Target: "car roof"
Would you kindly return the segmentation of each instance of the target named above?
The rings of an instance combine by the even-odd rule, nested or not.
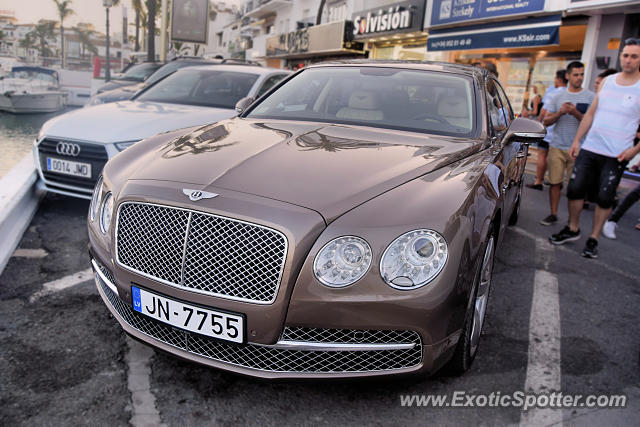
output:
[[[244,73],[249,73],[262,75],[265,74],[270,74],[274,72],[291,73],[291,71],[283,69],[249,65],[223,64],[204,64],[196,66],[186,68],[191,71],[196,70],[209,70],[222,69],[235,72]],[[177,71],[180,72],[186,69],[181,69]]]
[[[374,60],[365,59],[361,60],[340,60],[330,61],[314,64],[307,67],[308,68],[334,67],[339,66],[355,66],[360,67],[364,66],[371,67],[385,67],[411,69],[420,70],[439,71],[443,71],[472,76],[487,76],[488,72],[486,69],[476,66],[443,62],[431,61],[386,60]]]

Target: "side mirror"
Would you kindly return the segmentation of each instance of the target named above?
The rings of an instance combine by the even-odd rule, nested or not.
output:
[[[240,114],[246,110],[254,101],[255,99],[252,97],[244,97],[237,102],[235,106],[235,109],[238,114]]]
[[[509,143],[512,139],[517,139],[522,142],[529,144],[538,142],[546,137],[546,129],[544,125],[537,121],[525,118],[516,118],[511,123],[504,137],[504,144]]]

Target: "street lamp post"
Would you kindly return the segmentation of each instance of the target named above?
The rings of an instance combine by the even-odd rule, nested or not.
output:
[[[110,48],[109,25],[109,10],[113,5],[113,0],[103,0],[103,5],[106,9],[106,53],[105,76],[105,80],[106,82],[110,81],[110,53],[109,48]]]

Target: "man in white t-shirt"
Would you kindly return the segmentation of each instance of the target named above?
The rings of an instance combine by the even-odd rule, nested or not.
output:
[[[582,87],[584,79],[584,64],[578,61],[573,61],[568,64],[566,74],[568,81],[567,89],[556,94],[553,98],[545,107],[547,111],[543,123],[548,126],[555,126],[549,144],[548,159],[549,181],[550,185],[549,196],[550,214],[539,222],[543,225],[551,225],[557,222],[558,209],[564,178],[570,178],[574,165],[574,159],[570,156],[569,151],[581,120],[594,99],[595,95],[592,91]]]
[[[571,156],[576,159],[567,194],[569,201],[569,224],[548,239],[552,244],[559,244],[580,239],[579,221],[584,201],[588,193],[595,189],[596,194],[592,195],[597,204],[594,216],[592,232],[581,255],[587,258],[598,258],[598,238],[604,224],[611,212],[617,188],[627,162],[640,152],[640,144],[633,146],[633,140],[640,122],[640,39],[633,38],[625,40],[625,45],[620,55],[621,72],[604,79],[594,100],[581,122],[569,151]],[[580,140],[586,135],[584,143],[580,148]]]

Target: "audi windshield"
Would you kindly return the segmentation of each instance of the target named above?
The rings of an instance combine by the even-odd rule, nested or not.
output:
[[[238,101],[247,95],[258,78],[258,74],[219,70],[208,70],[182,69],[160,81],[134,99],[140,101],[170,103],[233,109]]]
[[[465,137],[475,136],[476,130],[475,121],[476,110],[472,79],[467,76],[432,71],[377,67],[355,67],[323,67],[308,69],[301,72],[248,112],[244,117],[266,119],[290,119],[362,125]]]

